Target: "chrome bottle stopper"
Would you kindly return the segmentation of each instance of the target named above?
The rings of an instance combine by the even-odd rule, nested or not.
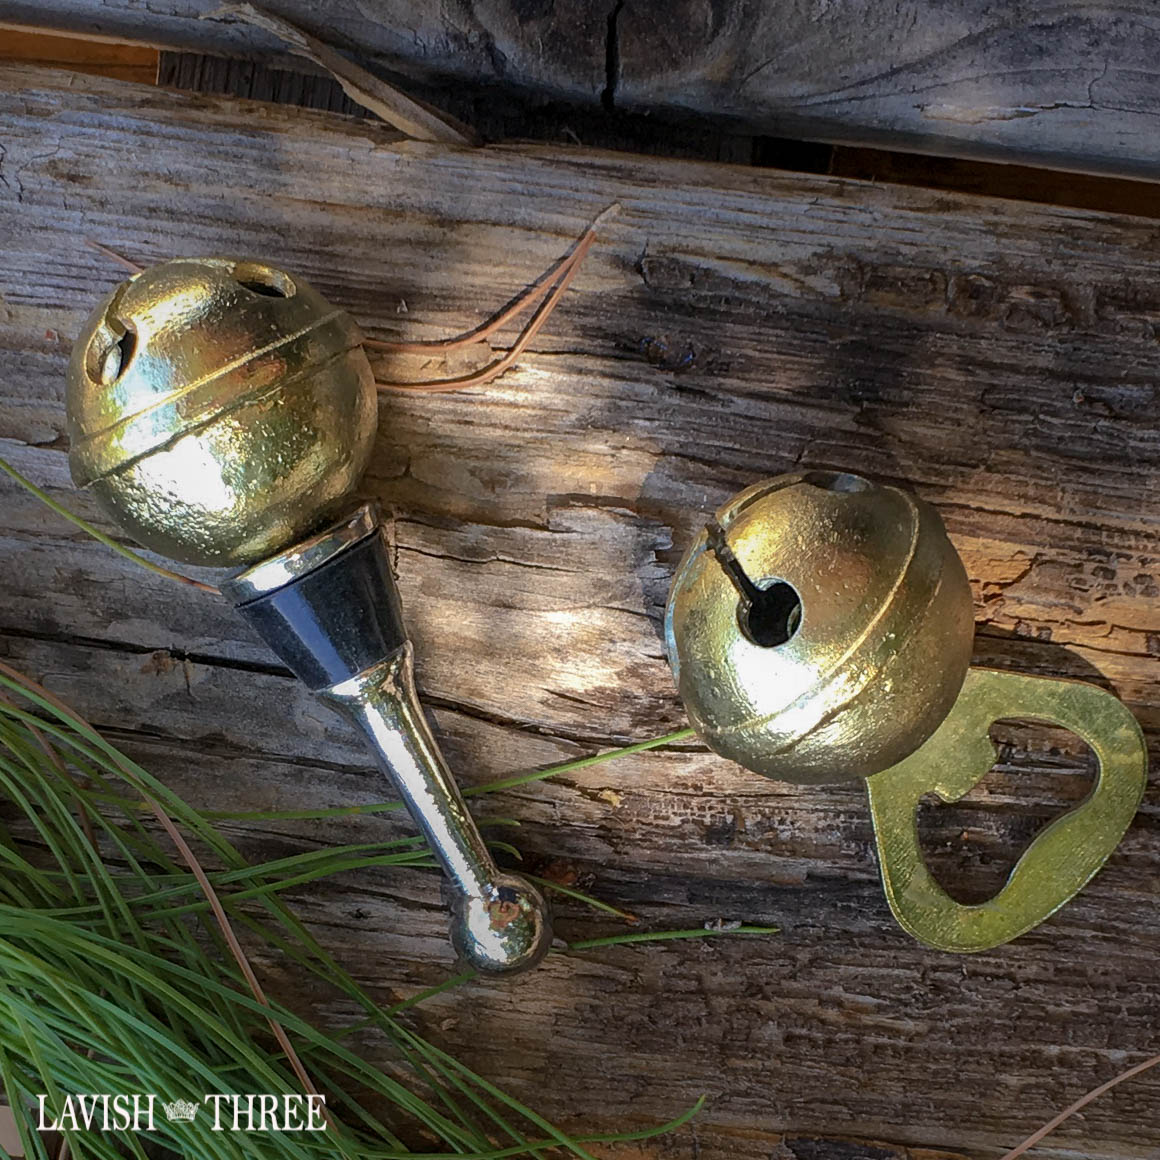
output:
[[[470,815],[424,718],[413,683],[412,655],[385,540],[374,506],[354,507],[354,495],[370,457],[377,421],[374,379],[354,320],[330,305],[303,280],[259,261],[214,258],[165,262],[138,273],[114,289],[90,316],[73,348],[67,395],[71,471],[78,486],[90,487],[107,513],[146,548],[188,564],[246,568],[223,584],[222,591],[292,672],[331,707],[356,724],[430,844],[454,892],[451,940],[465,961],[484,972],[508,973],[531,967],[545,955],[552,937],[546,903],[531,882],[498,870]]]

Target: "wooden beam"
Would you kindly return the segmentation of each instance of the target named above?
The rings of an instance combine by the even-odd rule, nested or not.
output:
[[[822,177],[534,146],[468,149],[404,142],[372,122],[11,67],[0,72],[0,453],[86,516],[109,526],[67,479],[62,394],[72,334],[121,272],[82,243],[91,236],[141,262],[197,252],[263,255],[309,278],[375,335],[426,338],[464,330],[530,282],[605,205],[619,202],[564,302],[515,372],[483,391],[386,399],[368,490],[392,511],[403,598],[438,735],[467,786],[682,725],[660,638],[661,608],[678,555],[717,504],[754,479],[796,467],[841,467],[904,482],[938,505],[973,578],[980,662],[1108,682],[1141,719],[1155,748],[1160,721],[1157,531],[1160,515],[1160,438],[1155,403],[1160,254],[1155,221]],[[601,1130],[660,1121],[709,1092],[696,1124],[645,1152],[674,1159],[996,1156],[1081,1092],[1156,1050],[1158,808],[1150,795],[1118,853],[1072,905],[1012,946],[964,959],[924,950],[893,925],[878,883],[865,797],[857,784],[805,789],[760,780],[692,745],[601,766],[476,802],[480,813],[520,819],[517,841],[534,871],[571,876],[657,929],[743,919],[779,925],[772,938],[629,947],[552,960],[528,979],[449,993],[416,1014],[428,1032],[492,1079],[572,1128]],[[385,793],[353,733],[278,669],[227,606],[132,568],[0,480],[0,654],[69,700],[200,807],[238,809],[372,803]],[[1037,825],[1082,797],[1091,775],[1084,748],[1066,735],[1000,726],[1004,760],[966,800],[922,815],[931,864],[958,893],[992,887]],[[386,1000],[442,980],[451,964],[435,877],[382,873],[332,883],[295,900],[324,941]],[[1061,1130],[1040,1155],[1142,1160],[1160,1149],[1160,1078],[1151,1073],[1117,1089]],[[255,855],[406,829],[405,818],[229,828]],[[557,929],[567,939],[611,930],[616,923],[560,902]]]
[[[620,3],[600,9],[580,4],[563,16],[558,6],[470,2],[453,5],[416,4],[411,0],[366,0],[358,5],[276,0],[269,7],[328,41],[399,75],[451,87],[485,84],[592,107],[647,112],[656,117],[709,116],[756,133],[1038,165],[1148,179],[1160,177],[1160,77],[1160,14],[1136,3],[1069,0],[1033,14],[981,0],[925,0],[900,7],[863,0],[840,4],[752,4],[728,0],[706,8]],[[218,14],[218,0],[156,0],[145,13],[136,0],[0,0],[0,24],[120,39],[189,51],[238,55],[301,66],[274,37]]]
[[[112,77],[116,79],[151,84],[157,81],[159,52],[141,44],[114,44],[84,40],[74,37],[50,35],[34,32],[6,30],[0,33],[0,61],[16,61]]]

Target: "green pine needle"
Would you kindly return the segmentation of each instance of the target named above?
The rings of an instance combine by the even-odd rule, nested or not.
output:
[[[131,562],[162,577],[197,588],[212,595],[220,595],[220,591],[215,587],[162,566],[120,543],[57,502],[43,490],[29,480],[4,459],[0,457],[0,469],[54,512],[96,540]]]
[[[590,939],[573,941],[567,945],[567,951],[572,952],[628,944],[740,935],[766,935],[778,933],[779,928],[770,926],[742,925],[732,926],[709,927],[649,932],[635,932]]]
[[[249,1158],[400,1160],[410,1155],[400,1137],[423,1135],[436,1155],[456,1160],[493,1160],[560,1150],[591,1160],[587,1145],[637,1140],[676,1129],[700,1108],[701,1101],[668,1124],[625,1134],[571,1137],[409,1028],[398,1015],[471,979],[467,971],[389,1007],[378,1005],[295,916],[280,896],[335,874],[378,867],[431,865],[425,844],[413,838],[312,850],[251,865],[212,824],[44,691],[0,663],[0,798],[6,805],[0,827],[0,1082],[16,1111],[27,1156],[49,1160],[45,1144],[23,1113],[45,1092],[50,1109],[59,1110],[66,1093],[152,1092],[163,1102],[215,1092],[292,1094],[303,1090],[288,1059],[270,1038],[270,1017],[283,1029],[307,1073],[325,1094],[334,1125],[324,1133],[212,1133],[208,1115],[186,1125],[157,1118],[151,1136],[88,1131],[71,1137],[74,1156],[97,1160],[143,1155],[147,1143],[208,1160]],[[232,924],[248,942],[335,989],[362,1013],[343,1030],[325,1031],[272,999],[265,1007],[248,988],[194,877],[144,811],[155,802],[212,865],[207,875]],[[627,934],[575,942],[566,951],[734,932],[699,930]],[[387,1071],[373,1065],[348,1046],[349,1035],[362,1027],[380,1032],[392,1057]],[[684,732],[484,787],[508,786],[649,748],[683,736]],[[736,933],[766,933],[768,928],[741,927]]]

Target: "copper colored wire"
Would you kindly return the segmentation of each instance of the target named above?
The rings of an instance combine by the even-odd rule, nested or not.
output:
[[[471,330],[453,338],[419,341],[398,341],[364,338],[364,346],[389,353],[425,353],[433,351],[447,351],[486,340],[529,306],[543,298],[550,290],[563,269],[574,261],[576,251],[585,238],[581,237],[571,251],[556,262],[500,312]]]
[[[141,273],[143,267],[106,246],[92,239],[86,239],[86,244],[97,251],[135,273]]]
[[[1073,1115],[1122,1082],[1135,1076],[1160,1064],[1160,1055],[1156,1055],[1122,1072],[1108,1081],[1091,1090],[1062,1111],[1013,1149],[1006,1153],[999,1160],[1016,1160],[1037,1144]]]
[[[509,321],[548,293],[559,278],[564,276],[581,261],[591,244],[600,225],[620,209],[619,203],[612,203],[597,215],[584,233],[573,245],[570,250],[545,271],[507,306],[494,316],[478,326],[460,335],[445,339],[418,341],[404,341],[365,339],[363,344],[371,348],[391,353],[426,353],[432,351],[444,352],[485,340],[504,326]]]
[[[491,381],[510,369],[542,327],[563,296],[595,237],[594,227],[588,230],[579,241],[572,253],[556,265],[550,273],[555,273],[558,278],[510,349],[499,358],[481,369],[462,376],[446,379],[410,382],[392,382],[376,381],[380,390],[404,390],[434,393],[481,385]],[[537,287],[505,312],[508,317],[539,297],[543,290]],[[490,332],[503,323],[496,318],[480,329]],[[454,340],[454,345],[460,345],[459,340]]]

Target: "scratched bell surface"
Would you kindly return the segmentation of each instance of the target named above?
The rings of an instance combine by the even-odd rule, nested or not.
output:
[[[901,490],[842,473],[815,472],[780,476],[749,487],[717,511],[714,523],[690,547],[675,576],[666,614],[666,644],[680,693],[695,729],[719,753],[767,777],[806,784],[869,776],[905,758],[933,733],[956,699],[970,661],[973,636],[972,599],[965,570],[934,508]],[[756,590],[750,602],[743,593],[747,584]]]
[[[93,311],[78,337],[68,371],[67,403],[73,481],[91,488],[120,526],[141,544],[166,557],[187,563],[222,566],[253,562],[326,521],[354,491],[369,459],[377,418],[375,387],[359,329],[347,312],[333,307],[303,279],[257,261],[217,258],[168,260],[119,284]]]

